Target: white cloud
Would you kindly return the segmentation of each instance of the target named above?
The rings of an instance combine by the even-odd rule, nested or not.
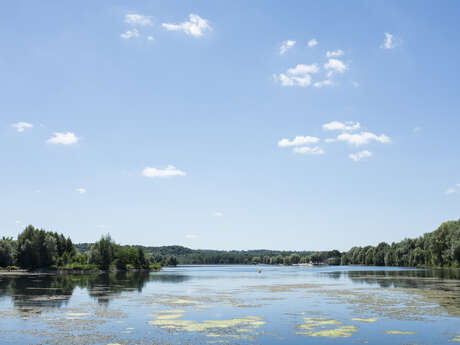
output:
[[[324,150],[317,146],[312,148],[310,147],[306,147],[306,146],[304,147],[295,147],[293,150],[293,152],[303,154],[317,155],[321,155],[324,154]]]
[[[338,135],[337,139],[340,141],[344,141],[349,143],[350,144],[354,145],[359,146],[367,144],[371,141],[376,141],[382,143],[390,143],[391,139],[387,136],[383,134],[379,136],[373,133],[367,132],[361,132],[360,134],[356,134],[344,133]]]
[[[77,188],[74,190],[80,194],[85,194],[87,192],[85,188]]]
[[[341,60],[330,58],[326,64],[324,64],[324,68],[328,71],[327,76],[329,77],[333,75],[335,73],[344,73],[348,68]]]
[[[218,211],[214,213],[214,216],[217,217],[223,217],[224,216],[223,212]]]
[[[194,234],[187,234],[184,236],[188,239],[194,239],[198,237],[198,235]]]
[[[296,43],[296,41],[292,40],[285,40],[287,41],[283,41],[280,47],[280,54],[282,55],[286,53],[290,48],[294,47],[294,46]]]
[[[338,140],[334,138],[326,138],[324,141],[327,143],[335,142]]]
[[[343,55],[344,55],[344,51],[340,49],[339,49],[335,51],[327,51],[326,53],[326,57],[330,58],[333,57],[339,57]]]
[[[135,25],[142,26],[151,26],[152,24],[151,18],[152,17],[139,14],[126,14],[125,17],[125,23],[135,26]]]
[[[332,86],[333,84],[333,82],[331,80],[327,79],[322,81],[316,82],[312,85],[317,88],[321,88],[327,86]]]
[[[354,82],[353,80],[352,85],[356,88],[360,86],[360,83],[355,81]]]
[[[57,144],[70,145],[78,142],[80,138],[76,137],[75,133],[70,132],[64,133],[55,132],[53,137],[52,137],[46,141],[52,144]]]
[[[186,176],[186,172],[182,171],[171,165],[169,165],[164,169],[160,169],[151,167],[147,167],[143,169],[142,174],[143,176],[151,178],[163,178],[177,176]]]
[[[315,64],[308,65],[302,64],[298,64],[293,68],[287,69],[286,73],[282,73],[278,76],[275,77],[280,81],[282,86],[299,86],[303,87],[307,86],[311,84],[311,74],[318,73],[320,68]]]
[[[456,189],[451,187],[447,189],[445,193],[446,194],[452,194],[456,193]]]
[[[18,122],[11,125],[11,126],[17,130],[17,132],[25,132],[23,131],[27,128],[32,128],[33,126],[33,124],[26,122]]]
[[[344,123],[342,122],[337,121],[333,121],[328,123],[327,123],[322,126],[324,130],[334,130],[349,131],[356,130],[360,128],[360,124],[359,122],[355,122],[349,121]]]
[[[139,37],[139,33],[137,29],[133,28],[135,29],[129,30],[128,30],[124,33],[123,33],[119,36],[124,39],[130,39],[134,37]]]
[[[189,21],[178,24],[163,23],[162,25],[166,30],[171,31],[182,31],[187,34],[196,37],[202,36],[205,32],[212,29],[207,20],[206,20],[195,14],[189,14]]]
[[[308,136],[297,136],[292,140],[291,140],[284,138],[278,141],[278,146],[280,147],[284,147],[299,146],[312,143],[318,143],[320,139],[316,137]]]
[[[445,194],[458,194],[456,193],[460,194],[460,184],[457,184],[453,187],[449,187],[445,192]]]
[[[389,33],[384,33],[385,37],[384,41],[380,46],[380,48],[387,49],[393,49],[395,46],[395,44],[393,40],[393,35]]]
[[[17,220],[16,219],[15,224],[19,224],[17,225],[22,224],[22,221],[18,220]]]
[[[153,36],[149,36],[148,35],[147,40],[152,41],[154,40],[154,37]]]
[[[367,158],[372,156],[372,152],[365,150],[364,151],[356,152],[358,153],[349,154],[349,158],[356,162],[359,161],[364,158]]]
[[[308,47],[313,47],[317,45],[318,43],[318,41],[314,38],[307,42]]]

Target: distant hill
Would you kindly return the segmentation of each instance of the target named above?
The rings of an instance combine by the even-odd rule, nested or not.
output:
[[[316,253],[323,253],[322,258],[334,257],[341,256],[338,251],[325,252],[303,251],[286,251],[259,249],[251,250],[232,250],[228,251],[222,250],[196,249],[192,249],[182,246],[175,245],[169,246],[157,246],[159,247],[135,245],[130,246],[128,244],[126,247],[141,247],[147,255],[153,257],[158,257],[158,261],[163,261],[165,257],[174,257],[182,264],[237,264],[260,263],[269,263],[271,258],[276,258],[277,262],[284,262],[286,258],[293,255],[306,257]],[[79,243],[74,246],[82,253],[86,253],[91,248],[91,243]]]

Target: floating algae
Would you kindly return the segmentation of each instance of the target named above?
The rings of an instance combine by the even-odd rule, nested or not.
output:
[[[342,338],[351,337],[354,333],[358,331],[357,327],[352,325],[342,325],[341,321],[332,319],[320,318],[305,317],[304,320],[305,323],[297,327],[303,331],[296,332],[296,334],[301,335],[306,335],[314,337],[319,337]],[[332,326],[332,328],[328,328]]]
[[[181,318],[184,314],[162,314],[164,315],[160,315],[156,316],[157,320],[170,320],[177,319]]]
[[[410,331],[396,331],[388,330],[390,331],[385,331],[386,334],[390,334],[405,335],[414,335],[417,333]]]
[[[70,312],[66,313],[66,315],[71,316],[77,317],[84,316],[88,316],[91,314],[89,313],[77,313]]]
[[[308,336],[316,337],[320,337],[343,338],[350,337],[354,334],[353,333],[358,331],[358,329],[354,326],[348,326],[344,325],[346,326],[341,326],[334,329],[325,330],[317,331],[301,332],[297,332],[297,334],[310,335]]]
[[[370,323],[376,322],[379,319],[375,318],[352,318],[353,321],[363,322]]]
[[[452,340],[451,338],[451,341],[456,342],[460,342],[460,335],[455,336]]]
[[[234,328],[244,327],[245,329],[252,328],[257,328],[265,324],[265,321],[261,318],[257,316],[245,316],[247,317],[227,320],[207,320],[202,322],[191,320],[171,320],[157,319],[153,321],[149,321],[149,324],[164,328],[174,329],[179,331],[196,332],[202,332],[210,330],[226,330]]]

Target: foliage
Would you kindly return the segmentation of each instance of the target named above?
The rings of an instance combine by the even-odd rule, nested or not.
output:
[[[50,267],[55,264],[62,261],[70,261],[72,257],[77,253],[70,239],[56,233],[46,231],[42,229],[40,230],[35,228],[29,224],[21,234],[19,234],[16,243],[16,256],[15,261],[19,267],[33,269]]]
[[[342,254],[342,264],[376,265],[377,266],[396,266],[419,267],[431,266],[436,267],[460,267],[460,220],[443,223],[437,230],[426,234],[416,239],[407,239],[390,245],[384,242],[380,243],[375,247],[371,246],[361,247],[353,247],[347,252]]]

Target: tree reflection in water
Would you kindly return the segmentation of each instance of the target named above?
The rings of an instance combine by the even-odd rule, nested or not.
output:
[[[99,304],[108,304],[112,298],[124,292],[133,291],[141,292],[144,287],[148,282],[167,283],[180,283],[190,278],[190,276],[165,274],[161,272],[153,273],[146,271],[121,271],[117,272],[100,274],[64,274],[60,275],[50,274],[12,275],[4,276],[0,276],[0,297],[10,297],[14,305],[19,311],[40,313],[42,308],[58,308],[66,305],[73,293],[75,288],[87,289],[88,295],[96,299]]]

